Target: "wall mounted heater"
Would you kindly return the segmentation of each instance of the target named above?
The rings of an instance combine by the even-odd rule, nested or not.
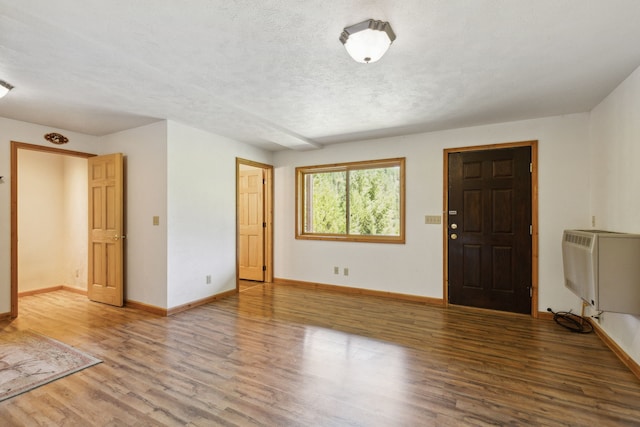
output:
[[[563,234],[562,247],[565,286],[589,304],[596,310],[640,315],[640,235],[613,232],[598,230],[565,230]]]

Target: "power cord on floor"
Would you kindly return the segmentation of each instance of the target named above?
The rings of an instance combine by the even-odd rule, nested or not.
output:
[[[573,332],[580,333],[589,333],[593,332],[593,327],[587,318],[570,312],[553,312],[551,308],[547,308],[547,311],[552,313],[554,316],[553,318],[555,322]]]

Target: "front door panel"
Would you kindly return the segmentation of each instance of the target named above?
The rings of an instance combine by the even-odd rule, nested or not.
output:
[[[449,302],[455,304],[521,313],[531,313],[530,287],[531,283],[531,175],[530,171],[531,147],[519,147],[490,150],[449,153],[448,225],[448,258]]]

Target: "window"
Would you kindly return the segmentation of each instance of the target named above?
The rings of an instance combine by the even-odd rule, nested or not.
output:
[[[405,243],[404,222],[404,172],[405,158],[399,158],[351,163],[302,167],[296,168],[296,239],[313,239],[397,243]]]

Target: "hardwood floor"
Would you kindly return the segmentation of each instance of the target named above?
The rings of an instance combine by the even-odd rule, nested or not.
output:
[[[240,279],[239,282],[239,292],[242,292],[253,287],[257,286],[261,286],[266,282],[260,282]]]
[[[408,302],[267,284],[254,287],[234,296],[165,318],[128,308],[115,308],[87,301],[86,297],[63,291],[21,298],[19,319],[0,322],[2,333],[29,328],[64,342],[102,359],[103,363],[0,403],[0,426],[29,425],[210,425],[329,426],[356,425],[370,426],[463,425],[615,426],[640,424],[640,382],[595,335],[574,334],[547,320],[454,307],[447,309]]]

